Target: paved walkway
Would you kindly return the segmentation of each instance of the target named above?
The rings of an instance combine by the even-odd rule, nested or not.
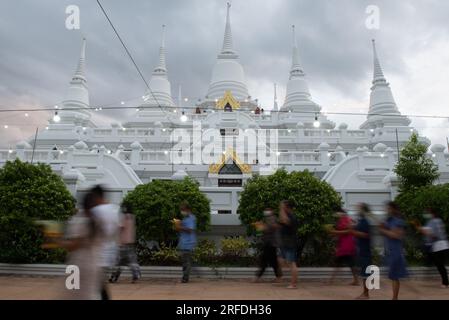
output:
[[[130,283],[128,278],[124,278],[118,283],[110,286],[113,299],[156,300],[199,299],[222,300],[262,300],[266,299],[273,300],[281,299],[324,300],[330,299],[351,300],[360,294],[360,288],[348,285],[346,281],[340,280],[332,285],[319,281],[304,280],[299,282],[299,289],[295,290],[286,289],[284,284],[273,284],[267,281],[262,283],[251,283],[246,280],[219,280],[193,279],[189,284],[182,284],[172,279],[143,280],[135,284]],[[0,299],[57,299],[64,288],[64,279],[59,277],[0,276]],[[449,289],[440,289],[438,280],[407,280],[402,283],[400,298],[418,300],[422,299],[439,300],[449,300]],[[391,291],[390,282],[385,278],[381,283],[381,289],[373,291],[371,295],[373,300],[383,300],[390,299]]]

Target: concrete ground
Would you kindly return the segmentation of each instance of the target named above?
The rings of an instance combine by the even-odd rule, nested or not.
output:
[[[143,280],[135,284],[131,284],[129,278],[122,278],[120,282],[109,286],[113,300],[177,300],[196,299],[201,300],[205,299],[214,300],[290,300],[326,300],[330,299],[347,300],[352,300],[360,294],[361,288],[349,285],[347,280],[337,280],[334,284],[330,285],[324,281],[300,280],[298,289],[294,290],[285,288],[286,284],[273,284],[267,280],[261,283],[253,283],[247,280],[226,280],[192,279],[190,283],[184,284],[172,279],[155,279]],[[58,277],[0,276],[0,299],[14,300],[19,299],[41,299],[45,300],[58,299],[65,288],[64,284],[65,278]],[[400,298],[416,300],[449,300],[449,289],[441,289],[438,279],[430,280],[406,280],[402,282]],[[372,291],[371,296],[372,300],[389,300],[391,296],[391,283],[386,279],[381,280],[381,289]]]

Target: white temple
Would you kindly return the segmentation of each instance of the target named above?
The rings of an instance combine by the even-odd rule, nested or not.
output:
[[[65,101],[57,111],[57,116],[50,119],[47,129],[38,134],[33,152],[34,137],[17,144],[16,150],[0,150],[0,165],[17,157],[23,160],[49,163],[57,173],[61,174],[74,195],[78,197],[93,184],[103,183],[110,188],[112,200],[117,203],[136,185],[157,179],[181,179],[187,175],[199,181],[202,190],[211,200],[212,233],[216,235],[242,232],[237,211],[239,194],[245,181],[254,174],[268,174],[280,166],[289,171],[308,170],[329,183],[342,195],[346,207],[351,210],[358,201],[368,202],[376,210],[380,210],[384,201],[394,198],[397,191],[397,179],[393,173],[398,147],[408,140],[413,130],[407,117],[401,115],[385,76],[373,41],[374,69],[367,120],[356,130],[350,130],[345,122],[337,125],[321,113],[321,107],[312,99],[293,26],[292,49],[291,68],[286,71],[287,90],[284,104],[279,108],[275,96],[273,107],[265,112],[248,90],[244,70],[232,38],[230,8],[228,4],[223,43],[212,71],[211,80],[202,100],[191,106],[182,106],[173,102],[165,44],[165,29],[163,27],[159,58],[149,80],[150,91],[144,92],[145,98],[132,117],[106,127],[97,127],[90,117],[94,111],[89,102],[88,77],[86,73],[86,40],[83,40],[79,61],[69,86]],[[442,145],[433,145],[429,154],[438,164],[441,174],[440,181],[444,182],[449,173],[448,158]],[[239,141],[248,132],[256,132],[269,130],[271,141],[259,139],[255,144]],[[212,151],[221,150],[210,157],[204,157]],[[209,142],[212,136],[216,138],[212,147]],[[268,162],[261,158],[268,154]],[[420,138],[429,145],[430,141]]]

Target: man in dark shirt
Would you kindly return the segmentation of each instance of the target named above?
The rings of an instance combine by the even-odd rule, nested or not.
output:
[[[280,203],[280,223],[281,227],[280,231],[281,235],[281,254],[283,259],[290,268],[291,272],[291,280],[290,285],[286,288],[293,289],[297,289],[297,236],[298,222],[296,216],[294,215],[292,206],[290,202],[285,200]]]
[[[368,266],[372,265],[371,238],[370,225],[366,217],[371,212],[369,207],[366,203],[362,203],[358,205],[358,214],[359,218],[357,224],[355,228],[351,229],[351,233],[356,237],[357,251],[357,258],[358,266],[360,269],[360,275],[362,278],[363,293],[357,299],[369,299],[369,291],[366,285],[366,280],[370,274],[366,272]]]
[[[264,223],[256,223],[257,230],[262,232],[262,251],[259,264],[259,269],[257,272],[255,281],[258,282],[264,273],[267,266],[270,265],[274,270],[276,278],[275,282],[279,282],[281,278],[281,271],[279,267],[277,256],[277,249],[279,246],[279,231],[277,222],[273,210],[270,208],[266,208],[264,211]]]

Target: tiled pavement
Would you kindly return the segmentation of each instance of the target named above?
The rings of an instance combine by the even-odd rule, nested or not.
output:
[[[325,282],[308,280],[299,281],[299,288],[295,290],[286,289],[284,284],[272,284],[267,280],[261,283],[252,283],[247,280],[223,280],[193,279],[189,284],[182,284],[172,279],[158,279],[144,280],[134,284],[130,283],[129,279],[124,278],[118,283],[110,286],[112,299],[161,300],[191,299],[232,300],[261,300],[265,299],[274,300],[279,299],[324,300],[328,299],[351,300],[360,294],[360,288],[348,285],[347,280],[339,280],[332,285]],[[4,276],[0,276],[0,299],[57,299],[62,296],[65,278],[55,277]],[[430,280],[407,280],[402,282],[400,299],[412,299],[449,300],[449,289],[440,289],[438,279]],[[371,296],[373,300],[386,300],[391,298],[391,283],[386,279],[381,280],[381,289],[372,291]]]

